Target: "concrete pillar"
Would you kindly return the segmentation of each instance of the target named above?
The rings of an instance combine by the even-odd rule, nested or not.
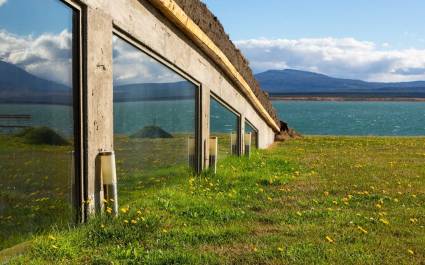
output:
[[[99,152],[104,152],[113,151],[113,103],[112,99],[113,95],[112,60],[112,21],[111,17],[100,10],[88,7],[86,16],[84,45],[86,57],[84,62],[86,69],[86,89],[85,93],[86,101],[86,122],[87,136],[85,140],[87,155],[86,168],[87,168],[85,184],[86,189],[85,200],[85,212],[86,216],[92,214],[100,208],[102,187],[98,170],[96,170],[96,162]]]
[[[204,170],[208,169],[209,165],[209,149],[210,127],[210,89],[205,86],[201,86],[201,123],[201,129],[200,127],[201,135],[201,159],[202,165],[201,169]]]
[[[244,138],[245,132],[245,119],[246,119],[244,114],[241,114],[240,123],[240,133],[239,131],[240,139],[240,154],[243,156],[245,153],[245,136]]]

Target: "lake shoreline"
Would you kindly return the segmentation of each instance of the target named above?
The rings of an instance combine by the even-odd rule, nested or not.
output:
[[[270,100],[279,101],[336,101],[334,102],[343,101],[354,101],[377,102],[425,102],[425,98],[421,98],[387,97],[338,97],[330,96],[332,97],[320,96],[270,96]]]

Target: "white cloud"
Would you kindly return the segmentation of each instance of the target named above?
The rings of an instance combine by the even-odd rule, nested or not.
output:
[[[22,68],[28,72],[39,77],[67,85],[71,85],[72,75],[72,34],[65,30],[56,35],[50,34],[43,34],[37,37],[27,36],[21,36],[12,34],[6,31],[0,31],[0,59],[7,62]]]
[[[8,1],[6,0],[0,0],[0,7],[6,3]]]
[[[236,41],[236,45],[239,47],[250,62],[251,67],[257,72],[273,69],[279,69],[290,68],[302,70],[313,71],[326,74],[337,77],[361,79],[372,81],[402,81],[425,80],[425,50],[416,49],[392,50],[388,48],[392,47],[387,43],[378,45],[372,42],[364,41],[360,41],[353,38],[305,38],[296,40],[284,39],[256,39]]]
[[[114,81],[117,85],[121,85],[139,83],[145,83],[174,82],[183,81],[184,79],[171,70],[134,47],[124,41],[114,37],[114,70],[113,68]]]

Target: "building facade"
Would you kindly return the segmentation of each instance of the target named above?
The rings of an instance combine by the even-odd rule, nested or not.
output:
[[[250,149],[267,147],[273,143],[275,134],[280,130],[274,114],[261,100],[245,77],[226,55],[177,3],[171,0],[29,0],[9,0],[0,7],[0,133],[1,157],[0,203],[1,249],[18,243],[53,224],[60,226],[85,220],[93,213],[102,209],[105,195],[100,155],[114,152],[118,187],[118,199],[124,201],[132,189],[145,187],[159,176],[178,176],[188,170],[203,171],[228,156],[248,154]]]

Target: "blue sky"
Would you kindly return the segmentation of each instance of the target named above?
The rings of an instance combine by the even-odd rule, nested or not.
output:
[[[250,62],[251,67],[255,73],[273,69],[296,69],[317,72],[337,77],[389,82],[402,81],[425,80],[425,18],[422,14],[425,10],[425,0],[261,0],[203,0],[224,24],[225,29]],[[0,0],[0,58],[17,64],[31,72],[46,77],[50,77],[47,61],[56,63],[55,68],[62,69],[63,75],[55,75],[63,84],[69,75],[65,62],[69,56],[72,22],[72,11],[58,0]],[[59,67],[60,62],[64,67]]]
[[[403,48],[425,48],[425,19],[424,15],[425,9],[425,1],[419,0],[282,0],[203,0],[224,25],[233,40],[260,38],[287,38],[291,39],[333,37],[339,38],[348,37],[380,43],[389,43],[392,47]]]
[[[353,78],[374,81],[400,81],[425,80],[425,15],[425,0],[278,0],[203,0],[224,25],[226,31],[250,61],[254,71],[259,72],[270,69],[292,68],[313,71],[340,77]]]

